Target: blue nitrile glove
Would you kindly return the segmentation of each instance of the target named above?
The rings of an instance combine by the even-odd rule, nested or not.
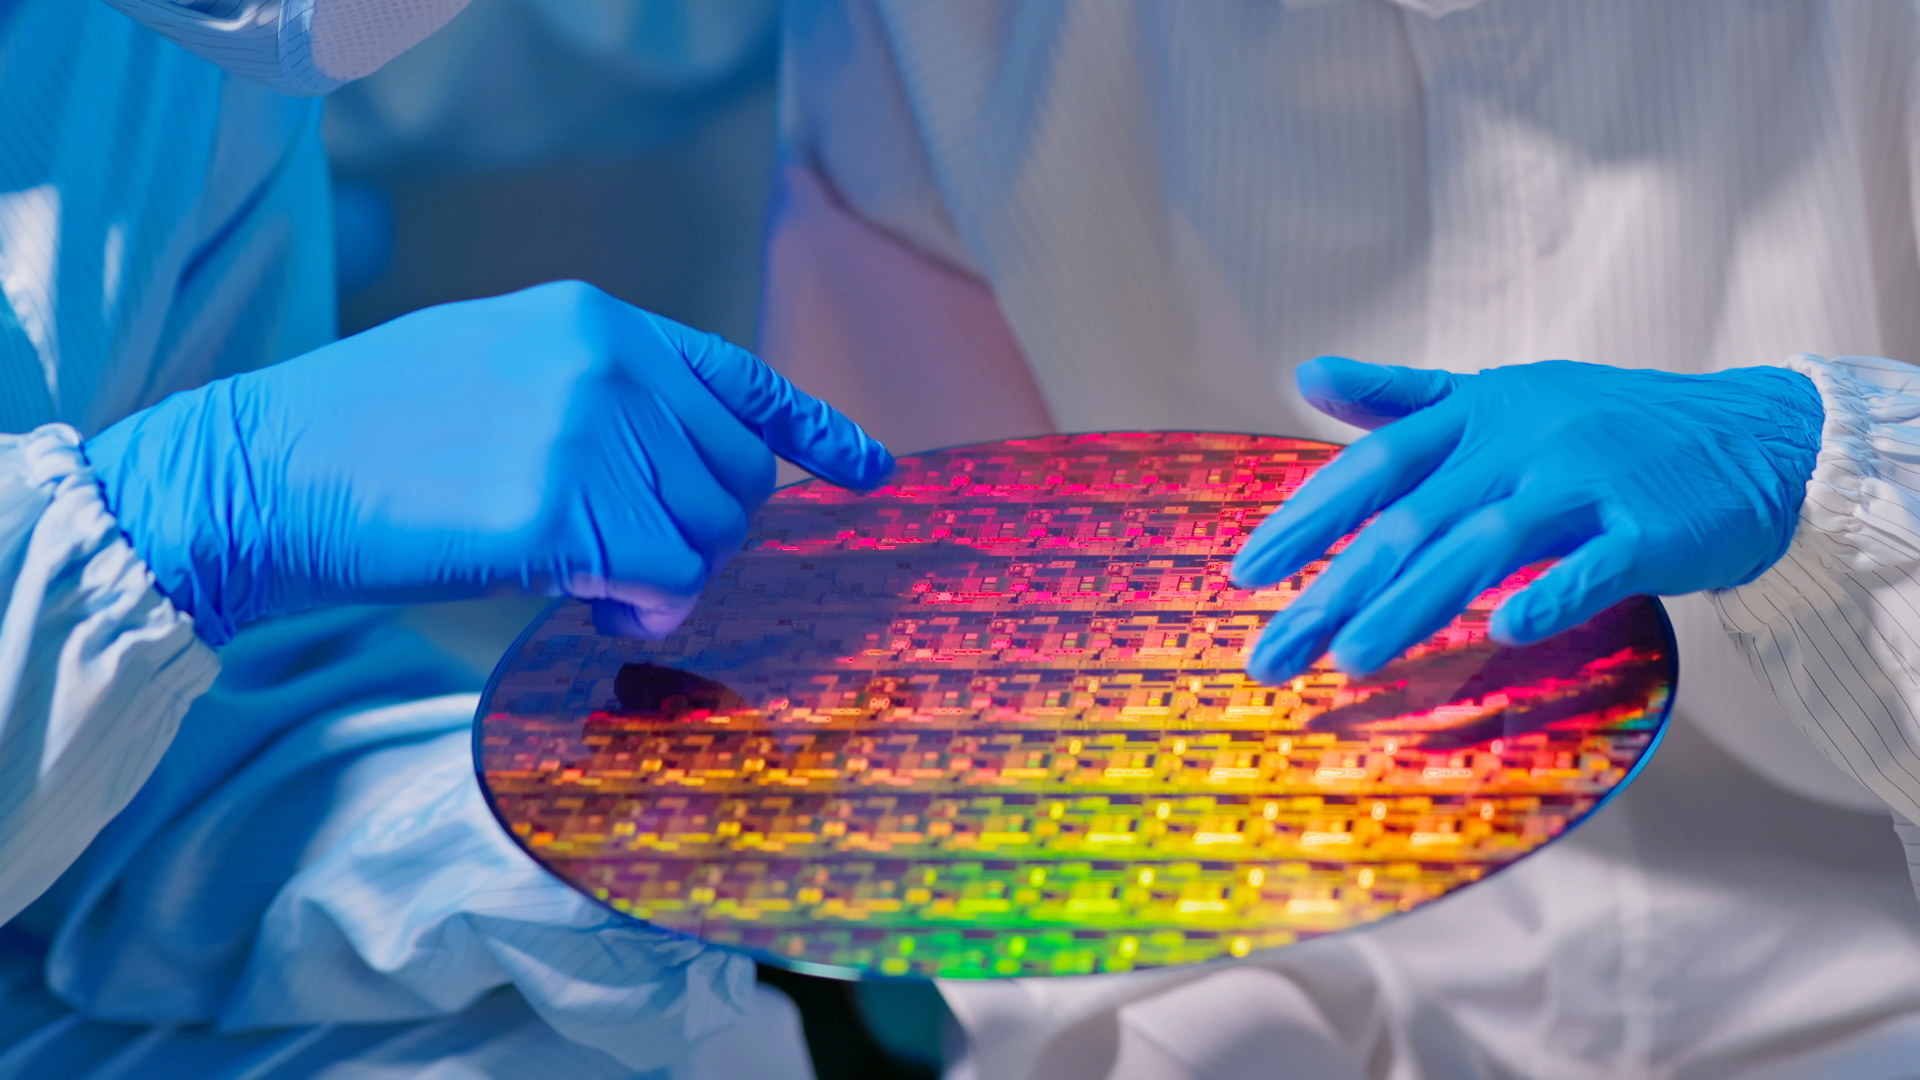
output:
[[[1565,555],[1546,575],[1499,606],[1488,630],[1500,642],[1524,645],[1577,625],[1630,594],[1680,594],[1750,582],[1786,552],[1815,462],[1825,410],[1811,380],[1784,369],[1750,368],[1693,376],[1556,361],[1494,369],[1471,375],[1372,365],[1328,356],[1298,368],[1300,392],[1318,409],[1346,422],[1377,430],[1343,451],[1252,533],[1233,565],[1236,582],[1259,587],[1292,575],[1377,511],[1379,515],[1268,628],[1248,663],[1254,677],[1274,683],[1302,671],[1325,651],[1349,674],[1373,671],[1443,626],[1480,593],[1530,561]]]
[[[567,282],[415,313],[283,363],[176,395],[115,425],[85,444],[110,509],[173,603],[192,615],[201,637],[217,645],[248,620],[326,605],[451,600],[515,590],[592,598],[602,630],[656,636],[678,625],[710,572],[739,546],[750,517],[774,489],[775,453],[844,486],[872,487],[893,469],[890,454],[848,419],[798,390],[750,354],[723,341],[621,303],[589,286]]]

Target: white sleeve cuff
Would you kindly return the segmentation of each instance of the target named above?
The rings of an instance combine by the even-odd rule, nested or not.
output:
[[[1844,357],[1832,362],[1803,353],[1790,359],[1785,366],[1812,379],[1826,409],[1820,448],[1793,543],[1822,560],[1856,571],[1909,570],[1920,565],[1920,367],[1878,358]]]
[[[209,687],[218,671],[216,655],[195,636],[190,620],[167,601],[110,516],[72,427],[51,424],[26,435],[0,435],[0,924],[4,924],[51,885],[139,789],[167,749],[190,702]]]
[[[1802,354],[1786,365],[1814,380],[1825,406],[1822,443],[1789,551],[1754,582],[1710,594],[1739,647],[1786,711],[1823,752],[1907,820],[1920,820],[1920,585],[1913,572],[1920,566],[1920,368],[1883,359],[1847,357],[1833,362]]]

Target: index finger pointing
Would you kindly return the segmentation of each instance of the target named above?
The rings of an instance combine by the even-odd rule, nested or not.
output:
[[[660,318],[663,331],[678,336],[682,352],[694,372],[722,404],[743,423],[756,430],[774,453],[837,485],[863,491],[878,485],[894,472],[892,453],[855,423],[828,404],[801,391],[759,358],[715,335],[703,333]]]

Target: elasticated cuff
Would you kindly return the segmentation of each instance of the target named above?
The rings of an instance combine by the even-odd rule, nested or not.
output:
[[[1828,759],[1857,778],[1892,810],[1908,848],[1914,880],[1920,885],[1920,836],[1907,822],[1920,821],[1920,368],[1880,358],[1846,357],[1831,361],[1803,353],[1784,364],[1814,381],[1825,410],[1819,451],[1792,542],[1784,556],[1752,583],[1709,593],[1727,628],[1786,712]]]
[[[210,686],[218,671],[217,657],[193,633],[191,621],[169,603],[108,512],[74,429],[56,423],[23,435],[0,435],[0,659],[0,925],[51,885],[140,788],[165,751],[190,703]]]
[[[1806,353],[1792,357],[1784,366],[1811,378],[1820,394],[1825,411],[1819,451],[1792,545],[1823,562],[1835,562],[1855,571],[1920,565],[1920,520],[1916,516],[1914,483],[1920,480],[1920,432],[1913,427],[1920,418],[1920,368],[1875,358],[1845,357],[1833,362]]]

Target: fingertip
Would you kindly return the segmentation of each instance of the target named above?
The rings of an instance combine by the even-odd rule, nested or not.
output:
[[[1265,588],[1301,572],[1304,568],[1322,558],[1329,558],[1321,544],[1304,545],[1296,538],[1289,537],[1285,542],[1279,540],[1263,547],[1242,563],[1238,559],[1230,569],[1230,576],[1237,587],[1250,589]]]
[[[1302,395],[1310,399],[1344,396],[1342,391],[1354,377],[1363,375],[1373,366],[1349,358],[1332,355],[1323,355],[1299,364],[1295,370],[1296,386]]]
[[[1614,564],[1630,555],[1631,545],[1618,537],[1604,536],[1588,543],[1551,568],[1543,577],[1502,602],[1491,615],[1487,633],[1502,645],[1523,646],[1537,643],[1583,623],[1634,592],[1632,576]]]
[[[1298,366],[1294,377],[1302,397],[1315,409],[1338,420],[1371,431],[1390,422],[1427,407],[1450,395],[1455,377],[1442,371],[1371,364],[1335,356],[1323,356]]]
[[[1309,618],[1303,623],[1297,612],[1291,618],[1288,612],[1280,612],[1270,621],[1253,649],[1248,662],[1248,674],[1264,684],[1275,685],[1289,680],[1308,668],[1324,649],[1326,640],[1317,620]]]
[[[1375,366],[1338,356],[1321,356],[1300,365],[1295,370],[1296,386],[1303,399],[1317,411],[1341,421],[1365,428],[1379,427],[1366,404],[1382,380]]]
[[[1257,653],[1249,659],[1247,667],[1248,676],[1263,685],[1278,685],[1297,675],[1297,670],[1283,663],[1278,662],[1278,658],[1263,656]]]
[[[1270,685],[1279,682],[1286,676],[1279,671],[1274,650],[1268,646],[1269,635],[1264,633],[1249,655],[1246,668],[1247,674],[1256,681]]]
[[[1261,575],[1261,557],[1259,551],[1251,553],[1244,551],[1234,559],[1229,570],[1230,581],[1236,588],[1247,589],[1256,589],[1272,583]]]
[[[860,458],[860,464],[846,486],[859,491],[870,491],[882,485],[892,477],[897,469],[897,462],[890,450],[878,441],[865,436],[867,443]]]
[[[1394,654],[1383,656],[1376,655],[1378,650],[1369,646],[1336,643],[1329,651],[1329,657],[1336,669],[1352,678],[1373,674],[1392,659]]]
[[[1504,602],[1493,614],[1488,625],[1488,634],[1497,643],[1510,647],[1520,647],[1533,644],[1552,636],[1566,627],[1558,625],[1537,609],[1537,605],[1520,603],[1521,596],[1517,595]]]
[[[1511,647],[1521,647],[1539,643],[1585,620],[1578,600],[1569,604],[1569,598],[1560,593],[1547,591],[1543,580],[1509,597],[1496,608],[1489,619],[1488,633],[1497,643]]]
[[[656,325],[678,330],[682,351],[698,376],[735,417],[757,431],[772,452],[835,484],[857,490],[875,487],[891,475],[895,466],[891,453],[857,424],[828,403],[801,390],[776,369],[750,352],[716,335],[693,331],[655,316]]]
[[[1311,557],[1294,560],[1294,545],[1287,543],[1288,530],[1282,526],[1284,507],[1259,525],[1236,554],[1229,571],[1231,580],[1237,587],[1250,589],[1265,587],[1287,576],[1309,561]]]
[[[661,636],[650,633],[637,610],[629,605],[610,599],[590,600],[591,617],[596,633],[604,636],[638,640],[656,640]]]
[[[1495,611],[1488,622],[1488,636],[1498,644],[1509,647],[1514,647],[1529,644],[1532,640],[1526,633],[1526,626],[1518,617],[1509,614],[1508,610],[1512,605],[1510,600]]]
[[[660,640],[675,631],[695,609],[705,573],[703,568],[697,576],[684,581],[672,579],[690,575],[655,575],[659,584],[644,584],[634,581],[609,581],[593,577],[578,577],[568,583],[564,590],[566,594],[588,601],[596,630],[604,635],[644,640]],[[674,560],[668,552],[667,562],[699,563],[698,558],[688,551],[682,560]]]
[[[836,415],[836,429],[843,425],[849,430],[835,430],[829,438],[808,447],[792,447],[783,456],[829,482],[854,491],[869,491],[884,484],[895,472],[897,464],[891,452],[852,422]]]

